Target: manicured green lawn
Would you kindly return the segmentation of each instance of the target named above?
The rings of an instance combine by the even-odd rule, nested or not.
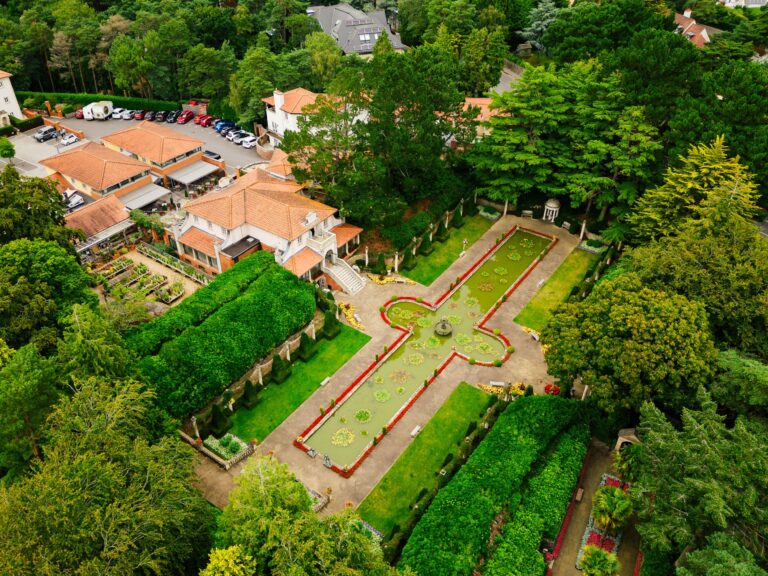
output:
[[[590,265],[598,256],[581,250],[573,250],[536,294],[521,311],[514,320],[517,323],[540,332],[548,323],[555,308],[566,300],[574,286],[578,284],[584,277]]]
[[[403,275],[424,285],[429,285],[436,279],[457,259],[463,248],[463,240],[468,239],[467,249],[490,228],[494,223],[478,215],[464,218],[465,224],[461,229],[449,228],[449,238],[444,242],[435,242],[433,252],[428,256],[417,255],[416,259],[417,265],[410,271],[402,271]]]
[[[261,441],[279,425],[316,390],[324,379],[334,374],[350,358],[370,340],[369,336],[342,324],[340,334],[332,341],[320,340],[317,354],[306,363],[299,360],[294,362],[291,376],[281,384],[270,384],[262,391],[259,403],[252,410],[238,409],[233,416],[233,425],[231,432],[246,441],[255,438]]]
[[[487,394],[465,383],[461,383],[444,404],[402,454],[374,489],[360,505],[358,511],[365,520],[385,534],[389,533],[396,524],[402,525],[409,513],[409,507],[423,488],[431,489],[436,484],[436,475],[449,451],[455,455],[458,451],[458,443],[464,436],[471,421],[479,418],[486,408],[489,398]]]

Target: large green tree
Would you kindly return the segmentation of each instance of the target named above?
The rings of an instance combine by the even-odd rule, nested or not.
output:
[[[0,245],[22,238],[49,240],[55,241],[63,246],[71,247],[71,240],[78,236],[76,232],[64,227],[64,218],[66,211],[62,195],[58,192],[54,183],[46,179],[23,177],[9,164],[0,174]]]
[[[643,406],[641,421],[638,430],[642,443],[636,465],[638,474],[635,490],[640,505],[641,521],[637,527],[646,547],[679,555],[684,549],[704,548],[707,536],[719,532],[726,533],[741,545],[762,556],[768,529],[768,450],[765,427],[740,417],[733,425],[727,425],[706,391],[701,387],[696,395],[698,407],[684,408],[681,426],[674,426],[659,409],[649,403]]]
[[[138,383],[100,380],[88,380],[77,384],[74,395],[61,400],[49,420],[44,459],[30,475],[7,487],[0,488],[0,572],[9,576],[36,574],[79,575],[106,574],[194,574],[209,547],[212,516],[209,506],[192,484],[194,462],[193,451],[176,438],[167,438],[157,443],[149,443],[144,432],[151,398]]]
[[[72,254],[54,242],[22,239],[13,241],[0,247],[0,337],[13,347],[17,348],[29,342],[37,343],[42,352],[54,346],[59,330],[59,323],[68,317],[74,305],[79,303],[96,304],[96,295],[88,289],[89,278]]]
[[[651,400],[669,409],[680,411],[699,385],[705,384],[713,374],[716,354],[703,306],[684,297],[644,286],[637,275],[629,273],[600,283],[585,300],[562,306],[542,334],[542,340],[551,346],[546,355],[549,371],[569,383],[577,377],[590,387],[601,408],[610,413],[618,408],[638,410],[644,401]]]
[[[759,414],[763,416],[768,416],[768,365],[757,360],[744,355],[735,350],[727,350],[720,353],[718,360],[719,373],[710,386],[713,397],[720,406],[728,408],[738,414]]]
[[[724,533],[713,533],[708,537],[706,546],[687,555],[682,563],[676,570],[676,576],[768,576],[767,572],[758,565],[754,555],[748,550],[738,543],[738,541]]]

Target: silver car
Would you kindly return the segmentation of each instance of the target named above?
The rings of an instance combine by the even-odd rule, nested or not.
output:
[[[127,109],[122,112],[121,117],[124,120],[131,120],[133,117],[135,112],[132,110]]]
[[[114,108],[112,114],[112,119],[121,119],[123,114],[126,110],[122,108]]]
[[[249,136],[242,140],[240,143],[244,148],[249,148],[247,149],[253,148],[257,145],[258,139],[254,136]]]
[[[68,133],[60,139],[60,144],[66,146],[79,142],[80,140],[75,134],[71,133]]]
[[[236,135],[232,140],[233,143],[238,144],[242,144],[244,140],[254,137],[254,134],[253,134],[249,132],[244,132],[244,133]]]

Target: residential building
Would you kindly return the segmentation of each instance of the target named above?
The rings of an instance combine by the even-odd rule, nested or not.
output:
[[[273,96],[261,100],[266,103],[267,127],[270,143],[274,146],[280,143],[286,132],[299,130],[298,121],[306,114],[305,109],[316,102],[317,94],[303,88],[297,88],[284,93],[278,90],[273,91]]]
[[[729,8],[743,7],[744,8],[760,8],[768,5],[768,0],[720,0],[721,4]]]
[[[332,37],[344,54],[357,54],[364,57],[371,57],[377,40],[383,34],[387,34],[395,51],[401,52],[406,48],[398,34],[392,32],[384,10],[378,10],[366,13],[343,3],[331,6],[312,6],[307,9],[307,14],[316,19],[324,32]]]
[[[677,25],[675,32],[679,34],[683,34],[687,39],[695,45],[700,48],[710,43],[715,36],[723,31],[713,27],[699,24],[693,19],[691,10],[687,9],[683,14],[675,13],[675,21]]]
[[[83,231],[86,238],[76,244],[77,253],[86,253],[90,251],[98,251],[98,245],[107,242],[117,236],[125,235],[130,228],[134,226],[134,222],[130,219],[128,210],[116,195],[109,195],[65,216],[65,223],[67,227]]]
[[[169,196],[171,191],[153,183],[154,178],[149,167],[145,163],[95,143],[90,142],[39,162],[46,168],[48,176],[68,188],[82,193],[94,199],[98,199],[111,195],[119,197],[121,202],[130,209],[140,209],[158,200]]]
[[[188,202],[185,206],[187,217],[174,235],[181,258],[211,273],[221,272],[254,251],[267,250],[274,253],[276,261],[300,277],[310,280],[316,280],[325,275],[342,289],[353,292],[362,288],[362,280],[341,258],[358,245],[361,228],[345,223],[337,214],[337,209],[301,195],[302,185],[294,181],[273,176],[270,171],[277,171],[283,160],[279,158],[265,168],[260,167],[242,176],[225,189]]]
[[[153,173],[161,177],[166,185],[176,184],[186,187],[216,172],[225,172],[225,162],[211,159],[203,155],[203,141],[154,122],[143,121],[128,128],[102,138],[102,143],[107,147],[136,159],[147,165]]]
[[[0,121],[0,128],[4,125],[2,122],[9,122],[8,115],[21,119],[23,116],[14,91],[11,81],[12,74],[11,74],[0,69],[0,117],[5,117],[6,121]]]

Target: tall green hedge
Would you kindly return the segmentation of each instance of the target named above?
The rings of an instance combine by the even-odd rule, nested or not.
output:
[[[554,540],[558,533],[577,482],[579,473],[582,466],[590,436],[588,425],[580,424],[566,431],[558,441],[553,453],[546,458],[538,470],[529,481],[520,505],[494,542],[495,548],[484,572],[485,576],[524,576],[543,575],[546,566],[539,548],[543,536]]]
[[[571,423],[578,411],[578,404],[558,397],[544,396],[533,396],[519,399],[502,414],[488,435],[453,479],[437,494],[430,507],[416,526],[402,553],[401,566],[411,568],[420,576],[470,575],[475,567],[480,556],[486,553],[491,521],[504,508],[515,509],[520,499],[520,488],[536,462],[554,438]]]
[[[111,101],[115,107],[119,107],[131,109],[154,110],[175,110],[180,108],[180,104],[176,102],[103,94],[71,93],[45,92],[16,91],[17,99],[22,102],[29,98],[34,99],[36,107],[41,107],[47,99],[52,106],[56,104],[75,104],[84,105],[99,101]]]
[[[159,404],[174,416],[180,417],[198,408],[223,391],[258,360],[311,320],[315,311],[314,288],[274,262],[245,291],[241,296],[224,305],[201,324],[187,329],[179,336],[163,345],[157,355],[145,357],[138,365],[142,373],[155,390]]]
[[[259,251],[240,261],[236,265],[219,275],[207,286],[199,290],[163,315],[136,329],[126,336],[126,345],[140,356],[148,356],[156,353],[162,344],[176,337],[189,327],[198,325],[222,306],[236,298],[268,268],[274,264],[274,257],[270,252]]]

